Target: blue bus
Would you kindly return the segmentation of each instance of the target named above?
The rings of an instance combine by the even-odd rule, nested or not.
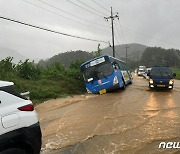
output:
[[[132,77],[129,71],[128,70],[126,63],[116,58],[112,57],[108,55],[102,55],[86,62],[81,65],[81,71],[83,72],[83,76],[85,81],[86,88],[88,93],[98,93],[102,94],[117,88],[125,89],[125,86],[132,83]]]

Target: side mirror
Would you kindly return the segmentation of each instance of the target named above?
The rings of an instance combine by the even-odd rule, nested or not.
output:
[[[176,77],[176,73],[173,73],[173,77]]]

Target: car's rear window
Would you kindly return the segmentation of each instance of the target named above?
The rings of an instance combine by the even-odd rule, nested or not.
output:
[[[7,92],[8,93],[23,99],[25,100],[29,100],[28,99],[24,97],[19,93],[15,90],[14,90],[12,86],[7,86],[5,87],[0,87],[0,90],[3,91]]]

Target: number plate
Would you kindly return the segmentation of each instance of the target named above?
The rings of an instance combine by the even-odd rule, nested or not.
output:
[[[157,85],[157,87],[165,87],[165,85]]]
[[[99,91],[100,95],[105,94],[106,93],[106,89],[101,90]]]

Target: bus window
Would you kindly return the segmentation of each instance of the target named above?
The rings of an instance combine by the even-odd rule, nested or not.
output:
[[[119,64],[115,62],[113,62],[113,68],[117,70],[120,70]]]

